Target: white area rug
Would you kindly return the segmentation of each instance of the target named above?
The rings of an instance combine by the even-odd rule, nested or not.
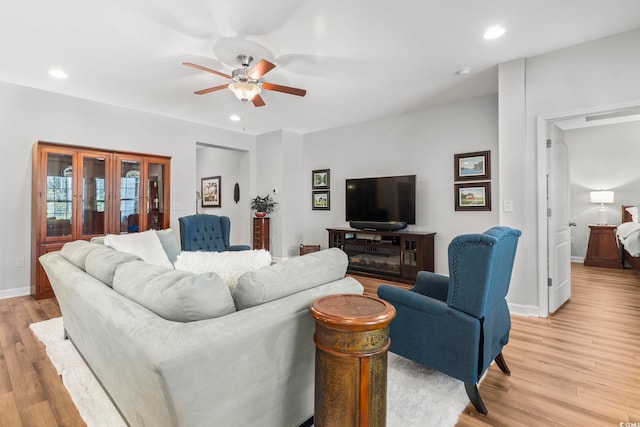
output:
[[[390,352],[388,356],[387,427],[441,427],[454,426],[468,402],[463,383],[445,375],[431,370]],[[64,340],[64,335],[62,318],[55,318],[42,322],[31,324],[30,327],[38,338],[45,346],[48,355],[60,375],[83,419],[88,427],[127,427],[108,397],[69,340]]]

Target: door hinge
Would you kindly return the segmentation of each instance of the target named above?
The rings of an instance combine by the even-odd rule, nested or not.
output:
[[[547,139],[546,142],[546,146],[547,148],[551,148],[552,144],[552,140],[551,139]]]
[[[551,217],[552,215],[552,210],[551,208],[547,208],[547,217]]]
[[[548,278],[548,287],[552,287],[552,278]]]

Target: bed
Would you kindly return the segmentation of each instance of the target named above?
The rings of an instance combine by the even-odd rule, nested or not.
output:
[[[640,274],[640,206],[628,205],[622,205],[621,211],[622,215],[622,222],[617,228],[616,233],[622,249],[622,254],[625,265],[629,265]]]

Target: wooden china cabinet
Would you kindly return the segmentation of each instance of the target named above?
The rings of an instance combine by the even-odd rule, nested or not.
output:
[[[48,252],[60,250],[65,243],[75,240],[88,240],[95,236],[143,231],[150,229],[163,229],[169,227],[170,185],[170,157],[133,153],[125,153],[99,149],[42,142],[38,142],[33,145],[32,162],[32,208],[31,295],[37,299],[53,297],[53,290],[38,260],[39,256]]]

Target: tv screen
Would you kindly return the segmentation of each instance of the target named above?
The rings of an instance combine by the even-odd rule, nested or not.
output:
[[[408,224],[415,224],[415,192],[416,175],[351,179],[346,179],[346,221],[395,222],[404,222]]]

